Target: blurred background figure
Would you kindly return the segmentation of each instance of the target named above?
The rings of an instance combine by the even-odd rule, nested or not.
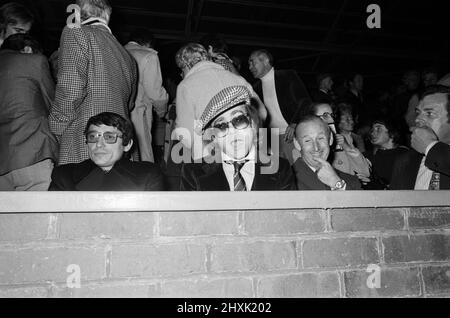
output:
[[[42,53],[42,49],[38,42],[28,35],[18,33],[6,38],[0,50],[0,167],[0,190],[4,191],[25,190],[46,191],[49,187],[51,173],[58,156],[58,145],[56,139],[50,131],[47,119],[51,103],[54,97],[54,85],[46,58]]]
[[[26,7],[21,4],[14,2],[9,2],[0,7],[0,48],[5,40],[8,36],[18,33],[28,33],[30,30],[34,21],[34,16]]]
[[[200,44],[202,44],[207,50],[211,60],[212,61],[220,65],[229,71],[239,75],[239,73],[235,65],[233,60],[229,56],[229,51],[228,46],[224,39],[222,35],[216,34],[207,34],[200,40]]]
[[[139,146],[139,151],[141,160],[146,161],[155,162],[153,150],[154,141],[152,137],[153,117],[153,111],[155,111],[158,118],[163,118],[167,110],[167,104],[169,97],[165,89],[162,85],[163,84],[158,53],[153,47],[154,42],[154,38],[150,31],[145,29],[137,29],[130,35],[130,40],[125,46],[137,62],[139,74],[138,79],[138,89],[134,108],[131,114],[131,120],[134,126]]]

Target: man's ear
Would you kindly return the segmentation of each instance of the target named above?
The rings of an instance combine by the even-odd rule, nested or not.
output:
[[[125,146],[124,147],[124,152],[128,152],[131,148],[133,144],[133,140],[130,140],[128,144]]]
[[[21,53],[31,54],[33,53],[33,49],[29,46],[25,46],[21,51]]]

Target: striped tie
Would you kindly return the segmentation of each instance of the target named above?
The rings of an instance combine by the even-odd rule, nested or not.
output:
[[[235,161],[234,163],[233,161],[234,169],[234,191],[246,191],[246,187],[245,182],[240,172],[241,168],[242,168],[246,161],[241,161],[239,162]]]
[[[433,173],[430,181],[429,188],[427,189],[432,190],[439,190],[440,188],[440,173],[436,172],[433,171]]]

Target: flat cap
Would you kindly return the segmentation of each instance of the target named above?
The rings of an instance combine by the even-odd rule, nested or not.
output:
[[[230,86],[223,89],[212,98],[206,107],[200,118],[201,130],[204,131],[213,120],[220,115],[226,111],[236,106],[244,104],[250,104],[251,94],[249,90],[246,86]]]

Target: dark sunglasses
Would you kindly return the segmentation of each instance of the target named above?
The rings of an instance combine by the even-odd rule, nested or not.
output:
[[[250,124],[250,119],[248,115],[249,114],[241,114],[241,115],[234,117],[231,121],[227,122],[221,122],[213,125],[212,128],[214,128],[217,136],[219,137],[223,137],[227,135],[229,130],[229,127],[230,123],[232,124],[235,129],[240,130],[247,128]]]

